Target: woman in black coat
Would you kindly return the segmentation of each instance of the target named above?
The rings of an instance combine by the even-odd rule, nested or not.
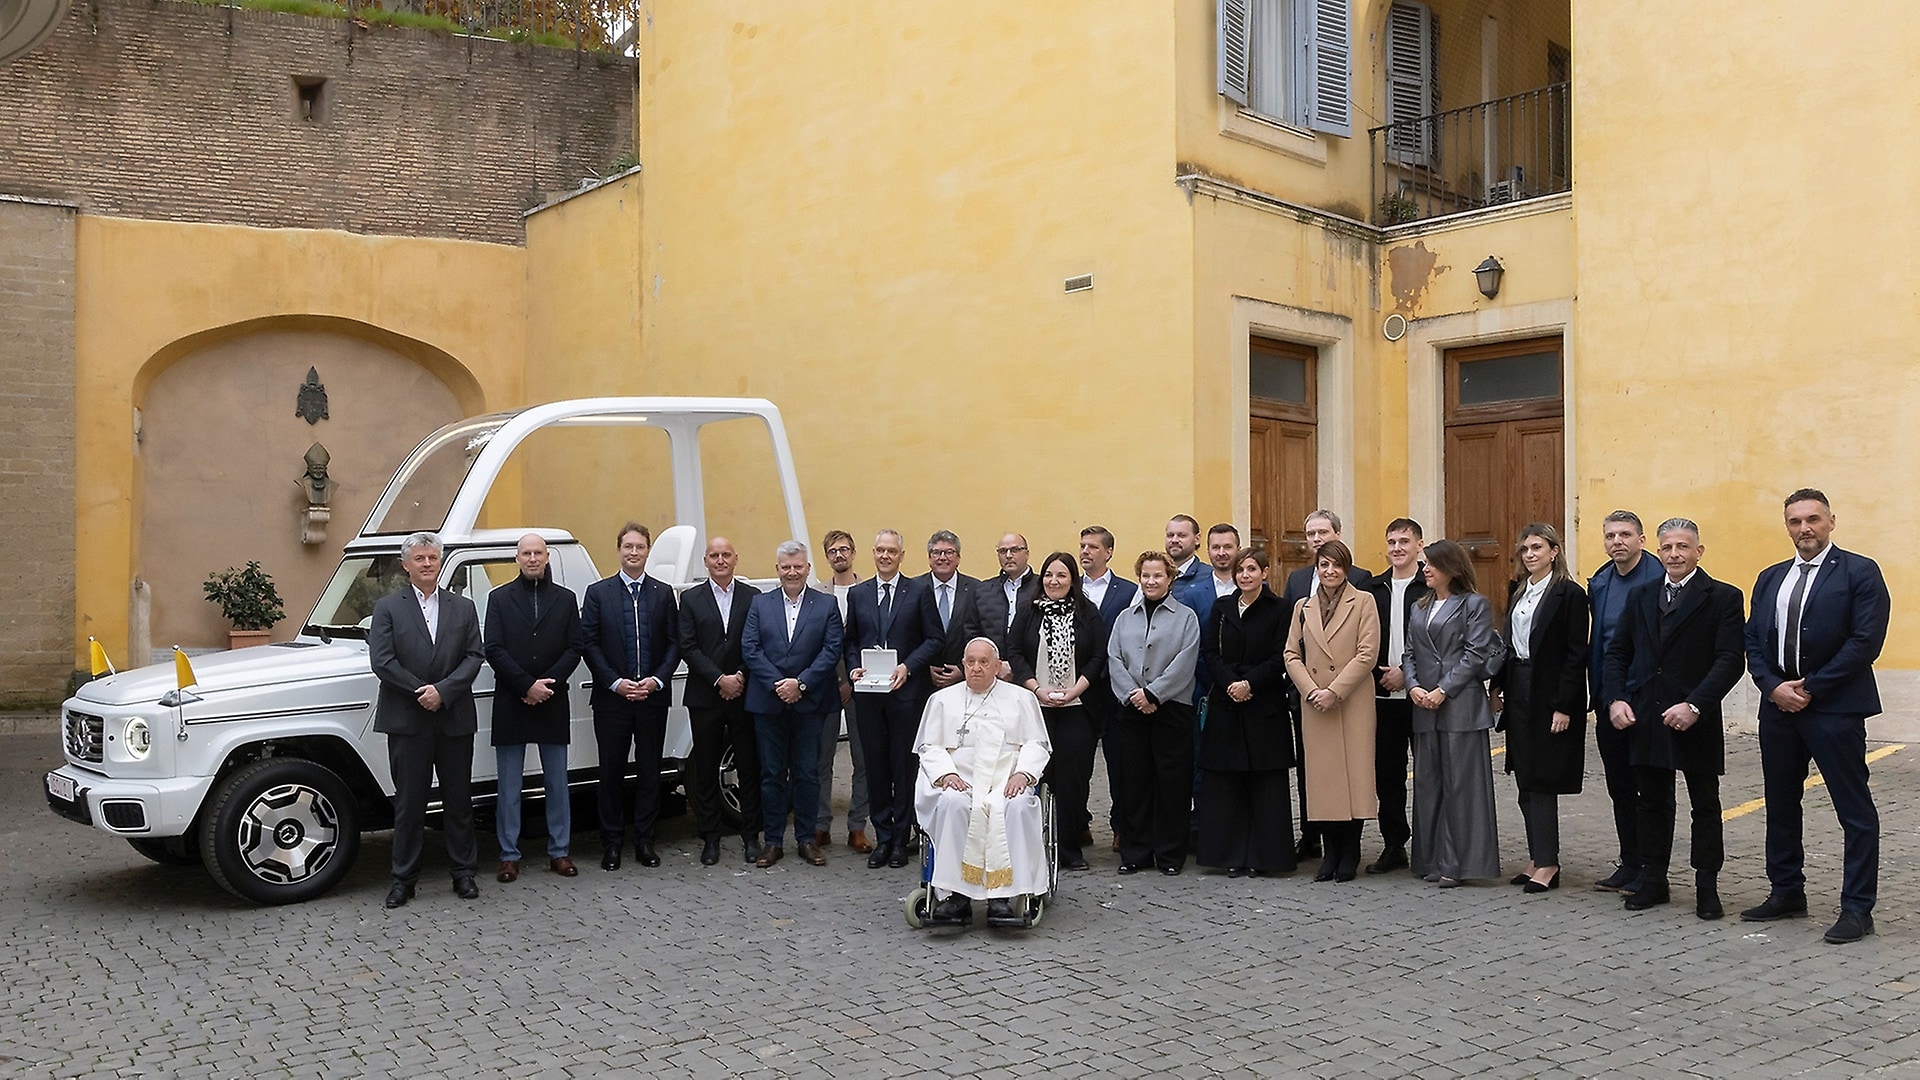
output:
[[[1088,809],[1094,750],[1093,724],[1081,696],[1106,675],[1106,639],[1098,609],[1084,597],[1074,556],[1057,551],[1046,558],[1040,572],[1042,593],[1020,606],[1009,630],[1013,679],[1036,694],[1054,751],[1043,778],[1053,790],[1059,824],[1059,865],[1072,871],[1089,869],[1079,842],[1091,821]]]
[[[1558,887],[1559,865],[1558,795],[1579,793],[1583,782],[1586,721],[1589,608],[1587,594],[1569,577],[1558,534],[1551,524],[1533,523],[1522,529],[1516,548],[1523,573],[1510,584],[1508,606],[1510,657],[1492,681],[1503,696],[1502,726],[1506,735],[1505,768],[1514,777],[1527,834],[1530,859],[1524,872],[1512,880],[1531,894]]]
[[[1237,553],[1233,572],[1238,594],[1218,600],[1201,640],[1203,662],[1212,682],[1196,762],[1207,773],[1199,787],[1198,864],[1226,868],[1232,877],[1291,871],[1296,868],[1287,771],[1293,763],[1293,741],[1283,693],[1288,682],[1284,653],[1289,618],[1284,604],[1267,588],[1268,564],[1266,554],[1249,549]]]
[[[496,879],[506,883],[518,878],[521,792],[527,743],[537,743],[542,766],[548,836],[546,853],[553,871],[571,876],[568,770],[570,715],[568,683],[581,659],[581,639],[577,597],[570,589],[552,580],[546,544],[535,534],[521,540],[516,557],[521,573],[514,581],[489,591],[484,619],[483,651],[496,679],[491,716],[497,783],[496,823],[502,863]]]

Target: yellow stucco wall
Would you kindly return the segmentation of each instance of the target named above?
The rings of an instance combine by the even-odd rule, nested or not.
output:
[[[866,541],[885,524],[906,532],[916,571],[927,533],[945,526],[963,535],[966,571],[991,573],[993,541],[1007,528],[1025,529],[1035,552],[1071,545],[1089,520],[1113,527],[1127,553],[1157,545],[1165,518],[1192,503],[1190,229],[1174,176],[1172,4],[1077,2],[1046,7],[1005,0],[972,5],[889,5],[882,19],[870,3],[659,5],[642,37],[642,156],[645,163],[643,383],[650,393],[763,395],[780,404],[790,428],[813,535],[841,526]],[[1094,290],[1065,295],[1063,279],[1091,272]],[[749,569],[771,562],[771,553],[747,552]]]
[[[76,445],[77,531],[76,664],[85,666],[87,636],[98,637],[117,659],[126,652],[130,582],[138,573],[135,537],[138,459],[133,447],[134,411],[148,382],[174,359],[221,337],[277,325],[300,328],[306,319],[323,320],[332,331],[360,333],[408,354],[449,385],[464,411],[475,412],[519,402],[524,340],[525,255],[519,248],[468,242],[103,218],[82,215],[78,220],[76,262]],[[301,615],[312,597],[287,597],[290,613]],[[332,531],[337,537],[357,529],[357,520]]]
[[[1920,389],[1911,343],[1916,273],[1901,255],[1919,237],[1901,134],[1913,130],[1914,99],[1899,76],[1920,43],[1920,7],[1904,4],[1795,6],[1710,2],[1686,5],[1580,3],[1574,11],[1579,317],[1582,361],[1578,386],[1582,503],[1634,507],[1648,522],[1683,514],[1702,524],[1709,572],[1750,590],[1757,570],[1792,553],[1781,526],[1780,499],[1802,484],[1825,489],[1841,524],[1834,540],[1880,560],[1894,595],[1894,618],[1882,668],[1920,668],[1920,617],[1906,598],[1920,589],[1920,572],[1894,545],[1911,531]],[[1647,26],[1657,14],[1661,49],[1646,49]]]

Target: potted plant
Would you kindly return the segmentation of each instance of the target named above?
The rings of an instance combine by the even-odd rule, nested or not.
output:
[[[233,624],[229,634],[229,647],[235,649],[267,643],[271,628],[285,616],[284,605],[271,578],[256,561],[250,561],[242,568],[211,573],[202,586],[209,601],[218,605],[223,615]]]

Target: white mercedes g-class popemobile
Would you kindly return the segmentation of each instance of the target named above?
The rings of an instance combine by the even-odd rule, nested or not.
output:
[[[393,791],[385,736],[373,730],[377,683],[370,670],[366,637],[374,602],[406,582],[398,544],[412,531],[436,531],[445,545],[441,583],[475,602],[484,623],[488,592],[515,577],[517,539],[531,530],[546,537],[554,580],[580,594],[600,575],[585,548],[566,531],[528,526],[477,528],[489,495],[516,448],[538,431],[578,427],[653,428],[667,435],[675,524],[655,534],[647,572],[681,589],[705,578],[700,558],[707,539],[700,432],[709,425],[757,420],[770,440],[787,536],[808,536],[787,437],[777,407],[763,399],[631,397],[561,401],[458,421],[431,434],[401,463],[295,640],[192,658],[197,684],[178,692],[172,663],[121,672],[86,683],[62,707],[65,764],[45,777],[48,802],[55,813],[127,840],[138,852],[163,864],[202,864],[223,887],[244,899],[270,904],[301,902],[324,893],[345,876],[357,857],[360,831],[391,828]],[[571,682],[570,782],[578,795],[596,783],[597,751],[589,702],[590,677],[583,662]],[[479,718],[473,772],[476,803],[490,804],[495,790],[495,758],[489,738],[493,674],[484,664],[474,686]],[[660,783],[678,784],[692,742],[682,698],[684,666],[674,687]],[[725,801],[737,821],[737,784],[729,751],[720,764]],[[527,791],[529,821],[540,821],[538,780]]]

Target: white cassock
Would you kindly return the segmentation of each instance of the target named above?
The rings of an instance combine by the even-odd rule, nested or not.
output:
[[[964,682],[935,692],[927,703],[914,743],[921,763],[914,801],[918,819],[936,849],[932,885],[938,889],[981,899],[1046,893],[1049,877],[1042,831],[1040,802],[1031,787],[1011,800],[1004,796],[1006,784],[1016,771],[1038,779],[1051,757],[1051,743],[1034,693],[1010,683],[998,681],[986,695],[973,692]],[[966,792],[937,787],[936,781],[953,772],[971,785]]]

